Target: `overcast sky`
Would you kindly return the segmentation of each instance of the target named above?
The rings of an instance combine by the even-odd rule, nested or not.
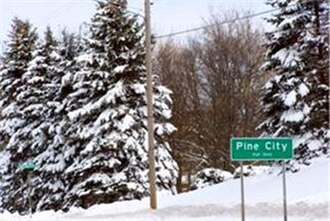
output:
[[[41,33],[48,24],[52,27],[55,33],[59,33],[60,30],[65,27],[73,31],[78,31],[80,25],[84,22],[89,22],[95,8],[95,0],[0,0],[0,42],[5,41],[13,17],[17,16],[21,18],[30,20],[33,24]],[[258,12],[270,9],[264,4],[264,0],[153,0],[152,13],[152,22],[154,31],[159,35],[184,29],[201,26],[203,18],[207,18],[210,13],[217,13],[221,14],[230,12],[235,10],[243,14],[243,11]],[[143,0],[128,0],[130,10],[143,14]],[[256,24],[263,26],[262,17],[255,18]]]

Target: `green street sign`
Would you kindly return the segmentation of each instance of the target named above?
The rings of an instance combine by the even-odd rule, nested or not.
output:
[[[36,164],[35,164],[32,162],[25,162],[23,163],[22,163],[20,167],[22,168],[20,169],[27,170],[34,170],[36,168]]]
[[[273,160],[278,160],[293,159],[293,150],[292,139],[288,138],[258,138],[240,137],[230,139],[230,145],[231,161],[240,161]]]

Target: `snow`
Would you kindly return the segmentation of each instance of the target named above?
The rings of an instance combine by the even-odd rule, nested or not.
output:
[[[319,142],[321,141],[315,139],[315,140],[310,141],[308,145],[309,149],[311,150],[315,150],[315,151],[321,148],[319,147],[322,147],[322,142]]]
[[[132,116],[133,115],[127,114],[120,120],[122,121],[119,121],[117,126],[121,132],[123,132],[130,129],[135,123],[136,122]]]
[[[61,81],[62,85],[69,85],[69,84],[72,80],[72,76],[71,72],[67,72],[62,78]]]
[[[128,66],[129,65],[119,65],[121,66],[116,66],[118,67],[114,68],[113,72],[114,70],[114,73],[123,73],[124,71]]]
[[[158,193],[158,211],[151,211],[148,209],[149,203],[149,199],[121,202],[105,205],[101,205],[95,206],[87,210],[75,208],[68,213],[56,212],[45,212],[34,214],[31,220],[36,221],[53,221],[57,220],[66,221],[103,221],[107,220],[118,221],[156,221],[160,220],[175,221],[213,221],[217,220],[226,221],[240,221],[240,179],[232,179],[225,182],[198,190],[173,196],[164,192]],[[328,208],[330,198],[328,189],[329,183],[329,172],[330,158],[322,157],[324,158],[314,159],[313,165],[304,167],[298,173],[287,173],[288,220],[293,221],[324,221],[328,220],[329,213]],[[282,178],[279,168],[274,168],[272,175],[267,172],[251,177],[246,177],[244,181],[245,185],[246,221],[274,221],[283,220],[282,191]],[[21,221],[30,219],[16,214],[5,213],[0,215],[0,221]]]
[[[88,182],[95,182],[93,183],[101,182],[102,184],[106,184],[111,182],[111,178],[107,175],[103,173],[96,173],[92,175],[85,181]]]
[[[297,95],[296,91],[292,90],[292,91],[288,93],[284,99],[284,104],[287,106],[292,106],[296,103],[297,99]]]
[[[300,60],[301,60],[299,56],[300,56],[299,52],[298,52],[293,48],[287,49],[285,48],[280,50],[275,54],[273,56],[274,59],[278,59],[281,63],[283,67],[287,67],[290,68],[294,67],[298,67],[299,65]]]
[[[288,110],[289,111],[284,111],[282,115],[281,120],[282,120],[286,122],[299,122],[303,120],[304,118],[304,113],[302,111]]]
[[[271,81],[267,81],[265,85],[265,89],[267,90],[272,88],[273,84]]]
[[[298,88],[299,93],[302,97],[306,96],[309,92],[309,88],[305,85],[307,84],[301,83],[299,86],[299,90]]]
[[[160,124],[156,123],[155,126],[156,134],[160,136],[161,136],[167,133],[168,134],[172,133],[178,129],[173,125],[170,123],[166,123]]]
[[[84,62],[88,62],[86,63],[92,64],[93,62],[93,56],[90,54],[83,54],[79,56],[78,55],[77,62],[79,63]]]
[[[7,164],[10,159],[10,156],[8,152],[4,152],[0,153],[3,155],[0,157],[0,169],[3,169],[5,164]]]
[[[146,90],[146,86],[145,84],[137,83],[135,84],[133,84],[132,87],[135,92],[135,93],[140,94],[144,94]]]
[[[79,118],[79,116],[84,115],[93,111],[94,110],[99,109],[102,105],[109,104],[113,104],[118,97],[122,96],[124,92],[123,93],[124,88],[123,83],[122,81],[118,81],[112,88],[108,90],[106,94],[99,99],[99,100],[94,103],[89,103],[83,107],[77,110],[71,111],[73,112],[68,113],[69,118],[73,120]]]

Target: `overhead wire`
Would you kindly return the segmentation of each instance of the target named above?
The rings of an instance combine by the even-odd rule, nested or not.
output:
[[[263,15],[268,14],[272,12],[277,11],[280,9],[278,7],[277,9],[273,9],[259,12],[257,13],[251,14],[244,16],[215,23],[211,24],[183,30],[169,33],[167,34],[163,34],[154,36],[154,39],[160,39],[175,36],[189,33],[198,31],[209,28],[214,26],[219,25],[227,24],[250,18],[257,17]],[[50,20],[56,17],[55,15],[59,12],[61,11],[60,10],[65,8],[67,10],[71,4],[75,4],[84,1],[80,1],[72,0],[66,4],[52,11],[50,15],[44,20]],[[145,17],[141,14],[135,11],[129,9],[129,8],[137,10],[138,10],[142,12],[144,11],[140,8],[128,6],[126,6],[126,11],[133,14],[143,18]],[[113,2],[109,3],[115,6],[123,6],[123,5],[119,3],[118,3]],[[318,1],[320,0],[309,0],[305,3],[311,2]]]
[[[155,36],[155,38],[159,39],[161,38],[170,37],[174,36],[188,33],[202,30],[213,26],[226,24],[231,23],[238,21],[243,20],[250,18],[255,17],[262,15],[267,14],[271,12],[277,11],[279,9],[273,9],[265,11],[264,11],[257,13],[244,16],[232,19],[226,20],[221,22],[213,23],[211,24],[198,27],[184,30],[161,35]]]
[[[198,31],[209,28],[214,26],[219,25],[227,24],[250,18],[256,17],[280,10],[280,8],[275,8],[277,9],[272,9],[252,14],[232,19],[227,20],[220,22],[213,23],[208,25],[201,26],[184,30],[173,32],[167,34],[157,35],[153,38],[157,39],[160,39],[175,36],[189,33]],[[308,0],[303,3],[307,3],[321,1],[319,0]],[[293,5],[300,3],[298,2],[294,4]]]

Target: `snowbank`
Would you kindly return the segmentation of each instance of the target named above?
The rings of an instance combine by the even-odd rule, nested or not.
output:
[[[198,221],[211,221],[215,220],[228,221],[240,221],[240,179],[235,179],[202,189],[174,196],[163,193],[159,195],[158,201],[159,209],[151,212],[148,208],[149,202],[147,198],[141,201],[134,201],[120,202],[108,205],[101,205],[93,207],[87,210],[79,209],[74,209],[70,212],[66,214],[49,212],[38,213],[33,216],[33,221],[53,221],[57,220],[66,221],[103,221],[107,220],[118,221],[132,220],[137,221],[165,220],[172,221],[187,221],[191,220]],[[300,172],[287,174],[288,207],[289,221],[324,221],[328,220],[329,191],[329,170],[330,158],[321,158],[308,167],[302,168]],[[246,217],[247,221],[274,221],[282,220],[282,176],[277,173],[270,174],[266,173],[257,176],[245,178],[245,183]],[[29,219],[26,217],[21,217],[17,215],[1,214],[0,221],[24,221]]]

